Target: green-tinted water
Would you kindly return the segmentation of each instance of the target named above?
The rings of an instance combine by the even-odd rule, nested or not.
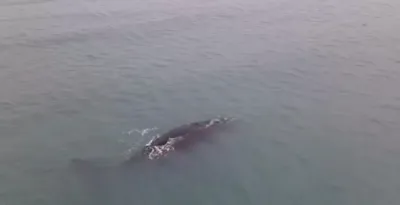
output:
[[[0,7],[0,204],[8,205],[85,204],[108,205],[137,204],[274,204],[278,205],[301,204],[335,204],[391,205],[400,203],[400,95],[397,89],[400,84],[400,26],[400,3],[393,0],[352,0],[344,2],[333,0],[280,0],[207,0],[151,0],[147,1],[65,0],[2,0]],[[163,162],[136,165],[129,174],[116,171],[103,171],[81,178],[71,171],[69,162],[73,157],[115,164],[125,158],[124,153],[131,147],[142,145],[150,138],[126,133],[135,128],[159,127],[159,133],[181,124],[213,117],[220,114],[230,115],[239,118],[233,130],[221,134],[210,142],[202,143],[186,154],[177,154]]]

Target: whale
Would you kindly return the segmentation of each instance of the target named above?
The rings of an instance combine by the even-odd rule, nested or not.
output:
[[[174,128],[160,135],[157,135],[151,139],[148,143],[143,146],[139,153],[139,157],[148,159],[152,160],[154,159],[158,159],[168,154],[173,151],[177,150],[181,150],[189,147],[199,141],[211,135],[213,131],[217,130],[217,128],[221,128],[228,123],[234,120],[234,118],[228,117],[216,117],[218,118],[207,119],[209,120],[198,121],[182,125]],[[133,154],[127,161],[132,161],[138,158],[138,154]]]
[[[235,119],[230,117],[217,117],[210,119],[184,124],[174,128],[160,135],[157,135],[151,138],[145,145],[138,149],[121,162],[122,167],[128,166],[129,167],[140,162],[149,161],[159,159],[167,156],[171,153],[175,151],[185,150],[189,149],[198,142],[209,137],[218,130],[222,130],[227,124]],[[96,173],[101,168],[107,168],[105,167],[90,161],[82,159],[72,159],[71,161],[73,168],[80,172],[89,173]]]

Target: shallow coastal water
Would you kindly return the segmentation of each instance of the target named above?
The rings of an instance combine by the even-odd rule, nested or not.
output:
[[[280,204],[338,204],[391,205],[400,203],[400,91],[400,26],[400,2],[392,0],[352,0],[344,2],[333,0],[280,0],[167,0],[132,1],[124,0],[1,0],[0,8],[0,204],[9,205],[85,204],[108,205],[137,204]],[[79,176],[70,168],[70,160],[76,158],[97,162],[113,167],[126,158],[128,150],[134,151],[151,139],[152,135],[189,122],[211,118],[219,115],[229,115],[238,119],[229,131],[220,133],[210,141],[200,143],[187,153],[178,153],[161,162],[137,164],[129,173],[102,169],[84,177]],[[144,137],[131,130],[158,127]]]

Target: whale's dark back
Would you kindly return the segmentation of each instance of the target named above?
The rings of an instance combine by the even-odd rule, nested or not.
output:
[[[183,150],[191,147],[198,141],[203,140],[207,137],[212,135],[210,132],[215,130],[215,128],[221,128],[221,126],[231,121],[233,118],[220,117],[207,120],[195,122],[177,127],[165,133],[160,136],[154,138],[147,144],[143,148],[140,155],[143,157],[147,157],[152,159],[156,156],[164,155],[162,154],[173,150]],[[137,155],[131,157],[130,159],[137,158]]]
[[[208,130],[219,124],[224,124],[230,121],[232,119],[228,118],[217,118],[213,119],[195,122],[188,124],[183,125],[179,127],[173,129],[163,134],[159,137],[153,140],[149,145],[150,146],[159,146],[163,145],[167,143],[169,139],[174,138],[180,137],[187,138],[197,136],[197,134],[202,133],[203,133]]]
[[[157,138],[153,140],[150,144],[150,146],[158,146],[166,144],[170,138],[175,138],[180,136],[184,136],[192,131],[194,129],[189,125],[185,125],[178,127],[171,130]]]

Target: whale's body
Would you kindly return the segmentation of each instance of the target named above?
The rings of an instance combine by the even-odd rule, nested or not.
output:
[[[161,135],[156,136],[145,145],[141,151],[141,156],[150,159],[155,159],[160,157],[173,150],[186,147],[194,142],[203,138],[209,134],[208,132],[229,122],[233,119],[232,118],[222,117],[212,119],[185,124],[175,128]],[[137,157],[138,156],[132,156],[130,160]]]
[[[211,131],[215,131],[216,128],[220,128],[224,125],[233,120],[233,118],[221,117],[185,124],[178,127],[174,128],[167,132],[161,135],[157,135],[152,139],[142,148],[135,153],[130,156],[127,160],[123,161],[122,165],[132,165],[144,160],[150,160],[157,159],[161,157],[165,156],[172,151],[177,150],[188,148],[196,142],[206,137],[211,135]],[[95,173],[100,169],[94,163],[86,160],[80,159],[73,159],[72,162],[75,168],[86,173]]]

